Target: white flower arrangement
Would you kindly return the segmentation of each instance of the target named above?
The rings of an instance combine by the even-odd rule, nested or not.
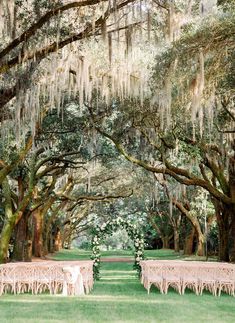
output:
[[[102,240],[102,236],[104,236],[111,231],[115,231],[119,227],[126,230],[129,236],[133,239],[135,250],[135,262],[134,267],[140,274],[140,266],[139,264],[140,260],[144,259],[144,235],[140,232],[135,224],[131,224],[130,220],[124,221],[121,217],[117,217],[117,219],[108,222],[103,224],[96,229],[96,233],[93,238],[92,243],[92,257],[91,257],[94,261],[94,277],[98,279],[99,278],[100,258],[100,241]]]

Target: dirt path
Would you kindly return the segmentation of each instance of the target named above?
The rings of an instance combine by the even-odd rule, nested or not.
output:
[[[129,262],[127,263],[132,262],[134,262],[134,259],[130,257],[124,257],[108,258],[109,257],[105,258],[104,257],[102,258],[101,256],[101,262]]]
[[[128,257],[104,257],[102,258],[101,256],[101,262],[125,262],[129,263],[134,262],[134,258]],[[32,262],[44,262],[49,260],[50,261],[54,261],[52,260],[57,261],[53,259],[52,259],[49,257],[42,258],[34,257],[32,258]]]

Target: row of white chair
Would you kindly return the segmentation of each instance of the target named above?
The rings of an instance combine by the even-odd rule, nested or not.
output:
[[[173,261],[151,261],[143,261],[140,263],[142,271],[142,283],[149,293],[152,285],[155,285],[159,289],[161,293],[167,293],[169,287],[173,287],[180,294],[184,294],[186,288],[192,289],[197,295],[202,295],[204,289],[209,290],[214,295],[220,296],[222,291],[234,296],[235,292],[235,265],[227,264],[204,262]]]
[[[93,261],[83,262],[84,263],[74,262],[56,262],[23,263],[12,263],[0,265],[0,295],[7,292],[17,293],[30,292],[33,294],[41,293],[47,291],[51,294],[56,294],[62,292],[67,295],[73,295],[78,294],[78,290],[80,290],[81,295],[84,288],[86,293],[89,293],[93,286]]]

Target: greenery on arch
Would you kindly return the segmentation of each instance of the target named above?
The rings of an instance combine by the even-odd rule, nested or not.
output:
[[[140,261],[144,259],[144,236],[143,234],[136,224],[132,224],[130,220],[125,220],[120,217],[116,218],[103,224],[94,229],[93,233],[92,244],[92,253],[91,258],[94,262],[93,270],[95,279],[100,279],[100,246],[107,235],[111,234],[119,229],[123,229],[126,230],[129,236],[133,241],[135,250],[134,252],[135,260],[133,268],[137,270],[138,274],[140,274],[141,269],[140,265]]]

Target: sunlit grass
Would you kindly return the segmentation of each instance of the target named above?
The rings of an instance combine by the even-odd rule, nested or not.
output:
[[[184,255],[181,253],[177,253],[173,250],[165,249],[160,249],[158,250],[145,250],[145,257],[148,259],[160,259],[165,260],[163,259],[169,260],[167,259],[174,260],[180,260],[178,259],[184,260],[203,261],[207,260],[205,259],[207,258],[204,256],[199,256],[193,255],[187,256],[189,255]],[[208,260],[210,261],[214,261],[217,259],[214,257],[210,257]]]
[[[145,255],[146,259],[163,259],[161,260],[168,259],[175,260],[179,259],[190,260],[200,261],[204,261],[207,259],[204,257],[196,256],[192,255],[188,256],[182,255],[182,253],[177,253],[173,250],[165,249],[161,249],[157,250],[145,250]],[[69,250],[63,250],[56,254],[50,257],[56,260],[75,260],[79,259],[81,260],[90,259],[91,251],[87,250],[75,249]],[[130,250],[111,250],[107,251],[101,251],[101,259],[115,258],[119,257],[134,260],[133,256],[133,252]],[[215,257],[210,257],[208,261],[216,261]]]
[[[189,291],[183,296],[178,295],[174,290],[170,290],[167,295],[161,295],[157,289],[152,287],[149,295],[140,283],[135,273],[132,269],[132,263],[119,262],[111,263],[102,263],[101,280],[95,283],[94,290],[88,295],[80,297],[69,297],[46,295],[31,295],[27,294],[17,295],[3,295],[0,299],[0,323],[10,322],[13,323],[41,323],[54,322],[76,323],[131,322],[155,323],[162,322],[172,323],[183,322],[195,323],[208,322],[212,322],[231,323],[235,322],[235,298],[224,294],[219,298],[214,297],[209,293],[205,293],[201,296],[196,296],[193,292]],[[60,260],[89,259],[89,252],[85,252],[80,250],[65,250],[53,256]],[[164,259],[175,259],[171,257],[177,256],[174,252],[165,250],[147,252],[148,257]],[[105,252],[106,256],[117,257],[116,252]],[[119,256],[123,257],[120,251]],[[128,256],[128,252],[123,254]]]

